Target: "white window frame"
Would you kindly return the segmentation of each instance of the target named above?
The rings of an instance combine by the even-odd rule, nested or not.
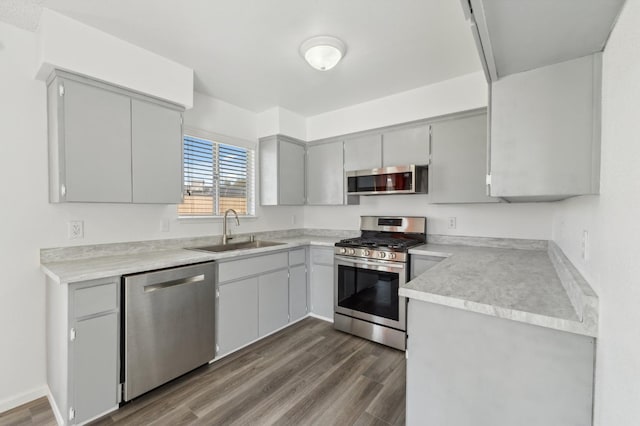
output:
[[[247,194],[248,214],[239,214],[239,218],[252,219],[258,218],[256,214],[257,172],[256,166],[257,160],[257,147],[255,142],[245,140],[211,132],[200,129],[185,126],[183,132],[183,138],[182,142],[184,145],[184,136],[190,136],[210,141],[214,143],[219,143],[234,146],[252,151],[251,158],[253,162],[251,170],[248,174],[247,178],[247,182],[250,189]],[[183,221],[219,221],[223,219],[223,214],[203,215],[181,215],[178,213],[178,220]],[[184,151],[182,153],[183,169],[184,167]],[[213,204],[217,205],[219,201],[216,199]],[[219,191],[216,191],[216,197],[219,197]],[[181,177],[184,179],[184,169]],[[178,211],[179,204],[175,209]]]

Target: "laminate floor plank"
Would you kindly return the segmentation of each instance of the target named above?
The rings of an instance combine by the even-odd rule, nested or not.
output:
[[[313,318],[307,318],[277,333],[149,392],[95,421],[92,425],[242,425],[322,425],[392,426],[405,424],[405,364],[404,353],[333,329],[332,324]],[[46,398],[40,399],[0,414],[0,426],[11,425],[56,425],[55,419]]]

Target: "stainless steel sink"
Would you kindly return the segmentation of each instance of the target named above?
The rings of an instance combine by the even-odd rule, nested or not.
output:
[[[285,243],[261,240],[251,241],[207,246],[189,248],[190,250],[194,250],[212,252],[223,252],[235,250],[261,248],[275,246],[280,245],[284,245]]]

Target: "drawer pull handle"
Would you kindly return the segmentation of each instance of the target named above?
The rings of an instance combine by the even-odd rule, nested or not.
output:
[[[146,293],[150,292],[180,285],[187,284],[204,281],[205,276],[203,274],[195,276],[174,280],[164,282],[156,284],[144,286],[144,292]]]

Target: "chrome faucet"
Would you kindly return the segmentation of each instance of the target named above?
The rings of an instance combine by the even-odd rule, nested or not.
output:
[[[229,212],[232,212],[235,216],[235,218],[237,226],[241,225],[240,224],[238,216],[235,210],[233,209],[227,209],[224,214],[223,225],[223,239],[222,241],[223,245],[227,244],[228,240],[233,238],[234,237],[229,237],[227,233],[227,216]]]

